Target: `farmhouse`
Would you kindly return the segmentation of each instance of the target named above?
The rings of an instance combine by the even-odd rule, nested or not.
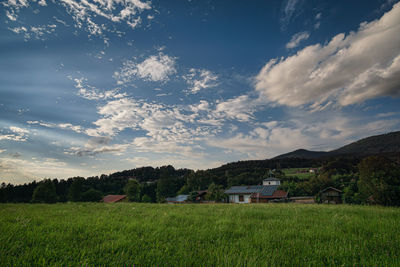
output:
[[[287,198],[287,192],[281,190],[277,190],[280,185],[280,180],[272,177],[263,180],[263,185],[241,186],[233,186],[224,192],[228,195],[228,202],[233,203],[265,203],[273,201],[278,201]]]
[[[109,195],[105,196],[102,200],[102,202],[107,203],[111,203],[120,202],[124,200],[125,198],[126,200],[126,195]]]
[[[326,188],[321,191],[320,192],[320,199],[322,203],[335,204],[340,204],[342,203],[342,199],[341,194],[342,196],[342,191],[333,187],[330,187]]]

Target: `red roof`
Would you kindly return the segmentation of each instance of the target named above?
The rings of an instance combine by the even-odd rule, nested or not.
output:
[[[260,193],[254,194],[251,195],[251,198],[255,198],[272,199],[283,198],[287,197],[287,192],[286,192],[282,190],[277,190],[270,196],[262,196]]]
[[[104,197],[102,201],[105,203],[113,203],[118,202],[126,198],[126,195],[108,195]]]

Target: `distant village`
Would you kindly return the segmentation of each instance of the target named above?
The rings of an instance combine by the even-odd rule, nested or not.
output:
[[[283,203],[290,202],[308,204],[316,203],[316,198],[312,196],[288,197],[288,192],[279,189],[281,182],[278,178],[272,177],[264,179],[261,185],[233,186],[224,191],[225,196],[221,202],[222,203],[247,204],[253,203]],[[194,195],[181,194],[174,197],[167,197],[165,200],[166,203],[171,204],[200,203],[215,203],[215,201],[210,201],[208,197],[209,192],[206,190],[201,190],[197,191],[194,191]],[[329,204],[342,204],[342,191],[333,187],[328,187],[320,191],[319,198],[320,196],[319,202]],[[103,202],[108,203],[122,202],[127,200],[127,195],[107,195],[102,200]],[[316,168],[311,168],[308,170],[301,170],[302,173],[307,172],[315,173],[319,170]]]

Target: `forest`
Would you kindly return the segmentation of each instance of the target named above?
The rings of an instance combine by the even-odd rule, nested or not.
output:
[[[99,202],[103,196],[110,194],[127,194],[130,201],[139,202],[164,202],[165,198],[175,196],[179,194],[190,194],[198,190],[208,190],[210,199],[219,202],[223,202],[225,198],[223,191],[231,186],[238,185],[259,185],[271,172],[281,180],[281,189],[287,191],[290,197],[295,196],[314,196],[318,199],[318,192],[327,187],[332,186],[343,191],[343,202],[351,204],[375,204],[393,206],[400,206],[400,169],[399,160],[394,157],[388,157],[380,155],[361,158],[353,156],[342,156],[319,159],[285,158],[281,159],[242,161],[227,164],[217,168],[205,170],[176,169],[171,165],[154,168],[150,167],[144,167],[113,173],[109,175],[104,174],[92,177],[74,177],[67,179],[46,179],[20,185],[15,185],[2,183],[0,187],[0,202],[15,203],[35,203],[76,202]],[[308,179],[301,179],[297,176],[287,175],[283,170],[289,168],[306,168],[316,168],[320,169]]]

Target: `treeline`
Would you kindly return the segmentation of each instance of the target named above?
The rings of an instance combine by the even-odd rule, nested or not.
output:
[[[295,158],[264,160],[242,161],[227,164],[215,169],[194,171],[187,169],[176,169],[170,165],[157,168],[145,167],[104,175],[86,178],[78,177],[66,179],[48,179],[38,182],[34,182],[22,185],[0,184],[0,202],[43,202],[47,203],[73,201],[99,201],[104,196],[110,194],[128,194],[130,201],[145,202],[163,202],[165,198],[183,194],[193,195],[194,191],[209,189],[210,194],[217,200],[223,198],[223,189],[236,185],[254,185],[261,184],[263,179],[268,177],[270,170],[274,170],[274,175],[282,181],[281,189],[289,192],[289,196],[317,196],[322,189],[332,186],[343,191],[343,198],[346,203],[372,203],[386,205],[400,205],[400,168],[398,163],[392,159],[381,156],[375,156],[362,159],[355,157],[339,157],[327,159],[303,159]],[[287,168],[303,168],[305,167],[321,167],[319,172],[306,181],[285,175],[282,169]]]

